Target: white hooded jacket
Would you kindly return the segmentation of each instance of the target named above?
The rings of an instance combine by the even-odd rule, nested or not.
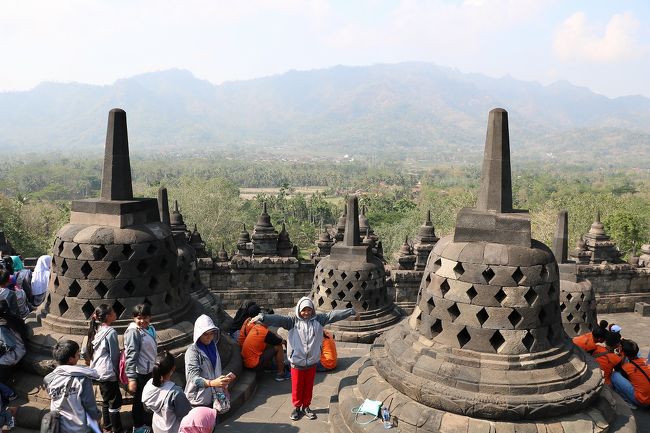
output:
[[[99,381],[103,382],[113,381],[117,380],[117,373],[119,370],[119,363],[120,353],[117,333],[114,328],[107,326],[100,326],[92,342],[93,350],[93,356],[90,367],[96,370],[99,376]]]
[[[204,314],[198,317],[195,323],[194,328],[193,339],[194,343],[189,346],[185,354],[185,364],[186,382],[185,393],[188,399],[193,406],[212,406],[217,392],[222,390],[221,388],[211,387],[206,387],[205,382],[219,377],[222,373],[222,367],[217,345],[219,338],[219,329],[210,317]],[[209,358],[202,350],[197,347],[197,343],[200,337],[206,332],[211,330],[218,331],[211,344],[214,345],[216,353],[216,365],[213,365]]]
[[[51,399],[50,410],[57,410],[61,415],[61,431],[68,433],[85,433],[89,430],[86,425],[86,415],[98,420],[100,414],[95,401],[92,384],[92,380],[98,380],[97,371],[84,366],[61,365],[43,379]]]
[[[145,385],[142,394],[142,401],[145,406],[153,412],[152,425],[154,433],[176,433],[178,432],[181,419],[190,411],[191,407],[184,394],[182,389],[172,381],[166,381],[159,387],[153,386],[153,379],[149,379]]]

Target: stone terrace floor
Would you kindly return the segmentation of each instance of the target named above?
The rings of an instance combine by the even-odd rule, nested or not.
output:
[[[352,368],[358,368],[369,351],[370,345],[345,343],[339,343],[337,347],[339,355],[339,366],[335,372],[327,373],[317,373],[313,401],[311,407],[319,418],[313,421],[305,418],[294,422],[288,418],[292,409],[291,398],[291,384],[289,380],[282,382],[275,382],[272,373],[261,375],[256,393],[243,407],[231,414],[218,426],[217,431],[236,433],[272,433],[276,432],[291,433],[320,433],[329,432],[328,411],[330,396],[337,391],[338,383],[345,370]],[[637,341],[644,355],[650,350],[650,317],[642,317],[634,313],[621,313],[615,314],[600,315],[598,319],[605,319],[622,327],[623,336]],[[634,410],[639,433],[650,432],[650,410]],[[15,433],[35,433],[25,429],[14,429]],[[393,429],[394,433],[399,429]]]

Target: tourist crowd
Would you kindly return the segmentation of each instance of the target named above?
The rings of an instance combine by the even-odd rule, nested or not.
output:
[[[603,375],[605,383],[611,385],[616,392],[633,408],[642,407],[650,407],[650,366],[647,358],[643,358],[639,350],[638,344],[631,340],[622,338],[621,333],[621,327],[603,320],[588,333],[574,337],[572,342],[592,356],[599,365]]]

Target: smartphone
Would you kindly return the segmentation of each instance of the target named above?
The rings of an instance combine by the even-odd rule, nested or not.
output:
[[[235,379],[236,375],[232,372],[230,372],[225,376],[228,377],[231,381]]]

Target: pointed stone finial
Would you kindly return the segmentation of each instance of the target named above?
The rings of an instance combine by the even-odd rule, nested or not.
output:
[[[174,210],[175,212],[179,212],[179,207],[178,202],[176,199],[174,202]]]
[[[345,232],[343,242],[345,246],[361,246],[359,219],[359,209],[357,196],[353,195],[348,200],[346,212],[346,221]]]
[[[197,226],[195,222],[193,229],[194,234],[195,233],[199,230],[197,230]]]
[[[481,211],[495,211],[499,213],[507,213],[512,211],[512,194],[508,120],[508,113],[503,109],[497,108],[490,111],[489,115],[482,170],[481,186],[476,208]]]
[[[345,202],[344,207],[343,215],[347,215],[348,209],[347,202],[346,204]]]
[[[431,212],[430,208],[427,212],[427,218],[425,224],[428,225],[432,225],[431,216]]]
[[[595,218],[594,222],[601,222],[600,210],[598,209],[597,209],[595,214]]]
[[[267,210],[267,205],[266,201],[264,202],[263,203],[263,212],[261,213],[266,214],[268,213]]]
[[[568,213],[565,209],[558,213],[556,230],[553,242],[553,252],[558,264],[566,263],[568,256]]]
[[[106,140],[100,199],[108,201],[113,200],[120,201],[133,199],[131,172],[129,153],[126,114],[124,110],[118,109],[112,109],[109,113]]]
[[[170,225],[170,216],[168,200],[168,195],[166,187],[161,187],[158,191],[158,205],[160,217],[160,220],[163,224]]]

